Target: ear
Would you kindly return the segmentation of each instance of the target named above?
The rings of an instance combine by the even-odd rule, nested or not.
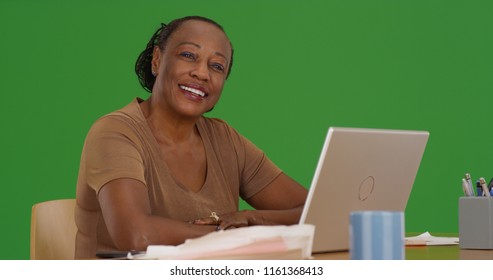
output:
[[[160,48],[156,46],[153,50],[153,54],[151,64],[151,68],[152,72],[156,74],[156,77],[159,73],[160,59],[161,53]]]

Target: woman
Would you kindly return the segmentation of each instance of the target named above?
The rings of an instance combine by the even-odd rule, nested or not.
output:
[[[154,35],[137,61],[136,71],[144,88],[152,93],[146,101],[138,98],[122,109],[101,118],[92,126],[87,136],[82,154],[77,189],[77,204],[75,217],[78,228],[76,247],[76,258],[94,258],[97,251],[122,250],[145,250],[148,245],[166,244],[175,245],[183,243],[186,239],[198,237],[213,231],[253,225],[293,224],[298,222],[307,192],[304,188],[279,170],[261,151],[222,120],[203,117],[203,114],[211,110],[220,98],[224,83],[231,70],[233,55],[232,45],[221,26],[209,19],[201,17],[184,17],[162,26]],[[238,211],[239,197],[243,198],[257,210]]]

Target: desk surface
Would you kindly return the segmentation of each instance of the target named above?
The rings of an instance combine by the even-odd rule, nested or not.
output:
[[[405,254],[406,260],[477,260],[481,259],[484,260],[493,259],[493,250],[470,250],[460,249],[458,245],[444,245],[442,246],[422,246],[406,247]],[[315,254],[312,256],[316,260],[345,260],[349,259],[349,251],[339,252]]]
[[[458,245],[441,245],[439,246],[407,246],[405,249],[405,256],[406,260],[493,260],[493,250],[478,250],[460,249]],[[267,253],[250,257],[252,258],[247,258],[243,255],[212,257],[205,257],[199,259],[210,260],[243,260],[248,259],[257,260],[279,260],[290,259],[288,260],[299,259],[301,256],[301,250],[294,250],[287,253]],[[313,260],[350,260],[349,251],[341,251],[343,252],[320,253],[311,255]],[[128,259],[125,257],[123,258],[110,258],[113,259]]]

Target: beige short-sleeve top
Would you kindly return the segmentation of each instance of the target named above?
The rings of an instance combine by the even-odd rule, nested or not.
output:
[[[207,216],[213,211],[219,213],[237,211],[239,206],[239,198],[248,199],[266,186],[279,175],[282,171],[272,163],[262,151],[225,122],[219,119],[203,117],[196,124],[204,145],[206,153],[207,170],[205,183],[199,191],[195,193],[188,190],[175,181],[167,166],[164,158],[141,110],[139,104],[142,100],[137,98],[127,106],[96,121],[89,131],[85,141],[81,157],[76,196],[77,202],[75,217],[78,230],[76,244],[76,258],[81,259],[94,258],[97,251],[116,250],[104,222],[97,196],[101,188],[112,180],[120,178],[130,178],[141,181],[147,188],[151,208],[154,215],[185,221],[189,221]]]

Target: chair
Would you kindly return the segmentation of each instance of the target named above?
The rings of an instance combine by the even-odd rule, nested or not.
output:
[[[44,259],[53,260],[74,259],[75,245],[75,240],[77,229],[74,217],[75,199],[62,199],[58,200],[47,201],[35,204],[32,208],[31,218],[30,253],[30,258],[34,260]]]

